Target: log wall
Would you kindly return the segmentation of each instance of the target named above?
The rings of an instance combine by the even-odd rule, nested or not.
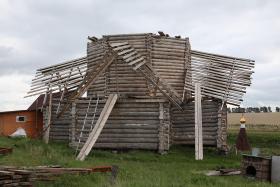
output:
[[[140,54],[144,57],[147,62],[151,64],[154,69],[161,78],[176,90],[181,97],[183,97],[186,70],[190,67],[190,58],[188,58],[190,51],[190,47],[188,38],[184,39],[161,36],[149,33],[142,34],[112,35],[103,36],[103,38],[94,42],[89,42],[87,51],[88,55],[88,66],[94,68],[98,63],[102,63],[101,60],[106,48],[106,42],[114,43],[127,42]],[[157,90],[157,96],[162,97],[161,93],[150,84],[142,75],[135,72],[132,67],[124,63],[122,59],[118,58],[106,71],[102,77],[97,82],[92,85],[88,91],[88,97],[95,96],[96,94],[109,96],[107,95],[111,93],[117,93],[120,95],[142,97],[148,97],[155,94],[154,91]]]
[[[70,137],[70,127],[72,122],[72,118],[71,109],[69,109],[63,113],[63,115],[59,118],[55,117],[58,115],[56,113],[58,105],[60,99],[58,95],[57,97],[53,97],[52,102],[52,111],[51,118],[50,131],[49,138],[50,140],[59,141],[63,141],[68,142]],[[46,127],[48,108],[49,106],[45,107],[43,113],[44,123],[44,127]]]
[[[96,42],[88,42],[87,46],[87,50],[88,70],[92,69],[96,69],[96,68],[102,61],[104,55],[106,51],[106,45],[104,44],[104,40],[99,40]],[[105,73],[103,73],[95,82],[88,90],[87,93],[90,96],[97,95],[101,96],[105,96],[105,85],[106,81],[105,77]]]
[[[97,141],[94,148],[125,149],[144,149],[164,151],[169,149],[169,133],[170,119],[168,114],[169,112],[169,103],[163,102],[146,102],[143,100],[128,99],[124,100],[118,100],[110,115],[108,120]],[[75,124],[74,142],[72,142],[72,146],[77,147],[81,131],[83,133],[80,146],[85,142],[88,136],[93,117],[93,111],[95,111],[95,106],[96,100],[93,101],[89,111],[88,119],[84,130],[82,130],[89,100],[89,98],[84,98],[76,101],[76,126]],[[105,103],[105,99],[100,100],[96,114],[95,123],[99,116]]]
[[[175,89],[180,96],[183,96],[184,83],[185,79],[185,72],[187,68],[189,62],[187,61],[189,60],[186,56],[189,49],[189,43],[188,39],[170,38],[154,36],[152,39],[151,56],[151,61],[152,65],[159,75]]]
[[[172,138],[172,144],[181,144],[194,145],[195,138],[194,131],[195,122],[194,115],[194,102],[190,102],[183,107],[184,111],[180,111],[175,108],[172,108],[171,116],[172,122],[171,128]],[[223,136],[224,138],[220,140],[224,143],[226,140],[226,129],[218,127],[218,121],[226,118],[226,113],[224,113],[219,117],[223,117],[220,119],[218,119],[218,115],[220,104],[218,101],[210,100],[202,100],[202,115],[203,137],[203,144],[206,145],[217,146],[217,142],[218,134]],[[226,121],[223,120],[223,127],[226,126]]]
[[[118,93],[121,97],[122,95],[137,96],[143,96],[147,95],[147,84],[146,80],[142,76],[138,74],[128,65],[125,62],[124,64],[122,59],[118,58],[106,71],[103,76],[98,82],[93,84],[88,91],[88,97],[94,96],[97,92],[100,95],[104,95],[108,96],[111,93]],[[102,46],[106,46],[106,42],[129,42],[136,50],[140,54],[146,58],[147,53],[146,42],[146,34],[135,34],[133,35],[117,35],[103,36],[102,42],[104,42]],[[92,46],[99,45],[100,41],[95,42],[90,42],[88,45],[88,56],[93,56],[97,55],[98,51]],[[92,63],[93,58],[89,58],[87,62]],[[96,63],[100,63],[100,61],[96,61]]]
[[[194,103],[190,102],[184,106],[184,110],[180,111],[172,106],[164,100],[130,99],[127,98],[118,100],[101,134],[96,143],[95,148],[124,149],[142,149],[157,150],[161,152],[167,151],[172,144],[181,144],[194,145]],[[94,121],[92,123],[96,102],[96,98],[92,99],[87,118],[85,122],[85,129],[82,130],[87,109],[90,98],[81,98],[74,103],[70,109],[65,112],[61,118],[56,118],[56,111],[59,99],[54,97],[52,107],[52,116],[50,132],[50,140],[70,142],[73,147],[76,147],[80,136],[82,131],[81,146],[86,140],[90,131],[90,125],[93,124],[92,129],[103,108],[106,101],[104,97],[100,99]],[[202,104],[203,120],[203,141],[204,145],[215,146],[222,150],[226,148],[227,135],[226,132],[227,123],[226,118],[226,104],[221,112],[219,110],[221,106],[221,102],[210,100],[204,100]],[[46,122],[46,109],[43,114]]]

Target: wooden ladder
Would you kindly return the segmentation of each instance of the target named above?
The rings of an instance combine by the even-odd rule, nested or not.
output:
[[[88,138],[81,150],[76,159],[77,160],[83,161],[88,154],[89,154],[97,139],[101,133],[102,130],[105,125],[108,118],[117,100],[118,96],[117,94],[110,94],[100,115],[94,127],[90,133]]]
[[[164,80],[159,76],[149,63],[146,63],[146,62],[145,58],[141,55],[127,42],[122,42],[120,43],[109,43],[109,44],[116,53],[129,65],[133,68],[133,70],[140,73],[156,87],[164,95],[176,106],[180,109],[182,110],[182,99],[176,91]]]
[[[86,74],[81,84],[80,85],[68,98],[65,105],[63,106],[62,110],[58,113],[57,117],[59,118],[71,105],[77,98],[82,96],[87,90],[99,77],[113,62],[117,57],[117,56],[113,51],[109,50],[108,50],[104,56],[103,61],[102,63],[99,63],[99,66],[95,68],[90,69]]]
[[[89,101],[89,102],[86,112],[82,127],[80,133],[79,137],[78,138],[78,142],[76,147],[76,151],[75,153],[76,155],[78,151],[81,144],[81,139],[84,138],[84,133],[87,123],[89,117],[88,113],[89,114],[90,107],[92,102],[92,96]],[[97,96],[95,105],[94,109],[93,116],[91,120],[90,127],[90,131],[91,131],[94,125],[96,115],[99,102],[99,96],[98,98]]]

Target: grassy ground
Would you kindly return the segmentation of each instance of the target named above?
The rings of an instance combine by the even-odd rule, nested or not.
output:
[[[239,168],[240,164],[241,156],[236,156],[233,152],[227,156],[218,155],[214,148],[206,148],[204,154],[206,158],[202,161],[194,161],[194,148],[181,146],[172,147],[168,154],[164,155],[158,155],[157,153],[146,151],[134,151],[124,152],[116,154],[109,151],[104,151],[98,150],[93,153],[83,162],[75,161],[74,152],[72,149],[68,148],[66,144],[57,143],[53,143],[46,145],[37,140],[19,139],[0,138],[0,146],[10,146],[14,148],[14,152],[10,155],[0,157],[0,165],[34,166],[39,165],[60,165],[66,167],[91,167],[101,165],[117,165],[120,169],[116,180],[114,186],[207,186],[244,186],[248,187],[252,186],[278,186],[267,183],[258,182],[244,178],[240,176],[216,177],[206,177],[202,172],[206,170],[210,170],[218,168]],[[40,186],[84,186],[113,186],[110,182],[110,174],[99,174],[95,173],[87,176],[65,176],[60,178],[54,182],[41,182],[36,185]],[[262,152],[266,154],[276,154],[280,155],[280,146],[279,133],[255,133],[249,133],[249,140],[253,146],[262,148]],[[233,144],[237,135],[235,131],[229,134],[229,143]]]

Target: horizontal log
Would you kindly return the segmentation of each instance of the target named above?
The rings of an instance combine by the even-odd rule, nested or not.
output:
[[[137,137],[133,138],[106,138],[100,137],[97,139],[97,143],[158,143],[158,138],[135,138]]]
[[[173,140],[172,143],[174,145],[194,145],[195,141],[194,143],[194,140],[183,140],[179,141],[177,140]],[[216,140],[206,140],[208,141],[203,141],[203,145],[216,146]]]
[[[96,143],[94,146],[94,148],[98,148],[119,149],[140,149],[153,150],[157,150],[158,148],[158,144],[156,143]]]

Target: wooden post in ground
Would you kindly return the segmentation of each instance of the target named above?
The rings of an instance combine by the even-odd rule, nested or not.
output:
[[[48,113],[47,114],[47,121],[44,131],[43,139],[46,144],[48,144],[49,140],[49,136],[50,130],[51,121],[52,105],[52,92],[50,92],[49,97]]]
[[[71,145],[74,144],[75,140],[75,135],[76,121],[77,121],[76,118],[76,103],[74,102],[72,103],[71,118],[72,118],[71,121],[70,132],[71,130],[70,134],[71,134],[69,138],[71,140],[69,141]]]
[[[201,98],[201,87],[200,83],[195,83],[195,159],[198,160],[202,160],[203,158],[203,142],[202,125],[202,115]]]

